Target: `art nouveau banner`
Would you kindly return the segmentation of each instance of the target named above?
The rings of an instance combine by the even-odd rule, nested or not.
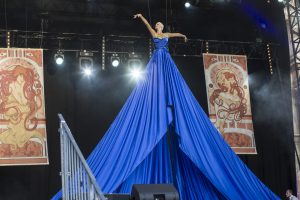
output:
[[[48,164],[48,159],[46,133],[45,106],[44,95],[43,62],[43,50],[39,49],[17,49],[13,48],[3,49],[0,49],[0,165],[25,165]]]
[[[246,56],[236,55],[208,54],[203,54],[206,83],[208,101],[209,117],[219,131],[235,152],[239,154],[255,154],[256,150],[253,127],[251,108],[248,82],[247,61]]]

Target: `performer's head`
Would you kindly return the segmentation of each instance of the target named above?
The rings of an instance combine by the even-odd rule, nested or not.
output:
[[[163,23],[159,22],[157,22],[155,26],[156,31],[158,32],[162,32],[164,28],[164,27]]]
[[[292,197],[293,191],[290,189],[288,189],[286,192],[286,196],[288,199],[291,195]]]

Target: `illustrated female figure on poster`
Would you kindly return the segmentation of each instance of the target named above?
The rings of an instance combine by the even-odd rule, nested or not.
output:
[[[40,83],[38,74],[31,69],[19,65],[17,66],[13,66],[12,69],[0,71],[0,113],[7,122],[7,129],[0,134],[0,144],[9,145],[10,150],[10,154],[15,154],[12,152],[17,152],[19,148],[23,148],[25,144],[30,141],[35,142],[34,146],[39,145],[39,151],[33,150],[33,146],[31,144],[31,149],[26,149],[32,154],[37,154],[42,155],[43,143],[44,139],[41,133],[36,130],[38,122],[35,116],[36,111],[42,107],[41,90],[42,85]],[[23,156],[30,156],[28,152],[23,152]]]
[[[225,126],[225,122],[229,122],[240,121],[247,112],[247,108],[245,96],[244,92],[242,88],[239,84],[238,80],[235,74],[229,70],[224,69],[219,71],[216,75],[215,79],[218,87],[218,89],[215,89],[209,99],[210,103],[214,106],[216,114],[216,120],[215,124],[217,128],[221,133],[224,137],[225,132],[224,128]]]

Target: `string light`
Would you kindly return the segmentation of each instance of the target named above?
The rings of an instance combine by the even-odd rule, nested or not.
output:
[[[10,48],[10,31],[8,31],[7,34],[7,39],[6,37],[7,41],[7,48]]]
[[[102,70],[105,70],[105,36],[103,36],[102,39]]]
[[[206,49],[206,53],[209,53],[209,43],[207,42],[205,43]]]
[[[149,42],[149,58],[151,58],[152,54],[152,39],[150,37]]]
[[[270,46],[271,45],[267,44],[267,50],[268,58],[269,66],[270,74],[273,75],[273,69],[272,62],[271,51]]]

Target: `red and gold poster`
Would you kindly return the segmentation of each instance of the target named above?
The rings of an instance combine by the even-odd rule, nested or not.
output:
[[[2,48],[0,50],[0,166],[7,165],[31,165],[48,164],[45,110],[44,89],[43,64],[43,49],[28,49]]]
[[[219,132],[237,154],[256,154],[256,148],[253,127],[251,108],[249,90],[247,64],[247,60],[246,56],[236,55],[208,54],[203,54],[208,103],[209,113],[210,120],[214,123]]]

